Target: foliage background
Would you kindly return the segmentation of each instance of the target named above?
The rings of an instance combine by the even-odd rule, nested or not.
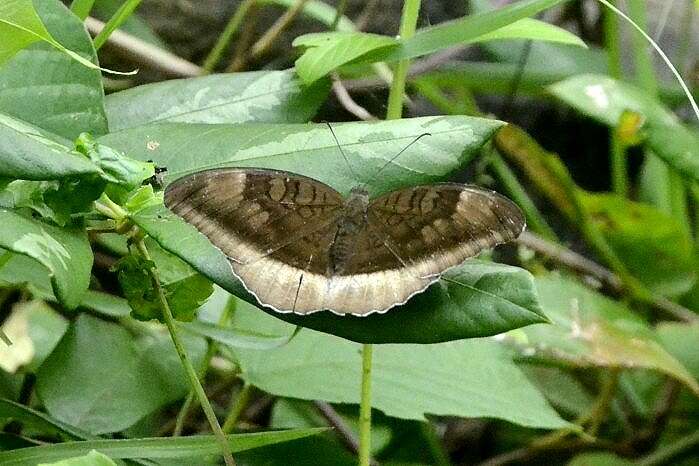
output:
[[[178,322],[172,324],[227,434],[239,464],[355,464],[363,343],[376,343],[373,351],[371,455],[382,464],[696,464],[698,449],[699,340],[696,242],[699,168],[696,119],[681,88],[639,35],[595,1],[437,2],[404,2],[335,2],[276,0],[231,2],[95,1],[9,1],[0,7],[0,311],[3,334],[13,345],[0,344],[0,464],[31,464],[112,464],[116,461],[143,464],[216,464],[219,448],[209,429],[165,326],[160,290]],[[445,179],[466,180],[496,189],[514,199],[526,213],[530,231],[516,243],[469,261],[400,309],[367,318],[269,316],[260,310],[232,275],[219,251],[165,208],[149,182],[157,167],[166,166],[165,183],[193,170],[224,165],[271,167],[310,175],[346,193],[356,181],[323,123],[330,120],[358,178],[366,179],[421,132],[430,131],[371,187],[373,193]],[[692,90],[697,83],[697,3],[630,0],[620,6],[661,44]],[[108,40],[93,17],[119,28]],[[404,99],[400,76],[412,64]],[[417,17],[417,33],[410,37],[410,8]]]

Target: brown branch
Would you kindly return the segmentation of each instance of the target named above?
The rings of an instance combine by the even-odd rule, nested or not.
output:
[[[377,118],[359,104],[355,102],[336,74],[332,74],[332,89],[336,97],[342,106],[350,113],[359,119],[364,121],[377,120]]]
[[[160,72],[170,77],[195,77],[203,74],[203,69],[196,65],[169,52],[135,37],[117,28],[108,39],[106,45],[111,50],[126,59]],[[104,23],[92,17],[85,18],[85,24],[88,30],[93,36],[98,34],[104,27]]]
[[[330,426],[334,428],[340,439],[345,446],[356,455],[359,451],[359,442],[356,436],[342,418],[329,403],[322,401],[314,401],[314,404],[320,413],[326,420]],[[370,463],[374,466],[379,464],[376,460],[372,459]]]
[[[524,232],[517,241],[521,244],[545,256],[582,274],[592,276],[616,292],[620,293],[625,291],[622,281],[613,273],[604,267],[589,259],[569,249],[544,239],[530,232]],[[699,322],[697,315],[688,309],[663,297],[653,296],[648,303],[652,307],[669,315],[678,320],[689,322]]]

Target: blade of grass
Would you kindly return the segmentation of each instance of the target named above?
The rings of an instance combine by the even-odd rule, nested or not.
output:
[[[202,66],[206,74],[211,73],[219,62],[222,56],[240,25],[250,9],[257,0],[243,0],[240,4],[222,32],[214,46],[206,57]]]
[[[131,15],[141,2],[141,0],[126,0],[106,24],[102,30],[93,40],[95,48],[97,51],[105,44],[110,35],[124,23]]]

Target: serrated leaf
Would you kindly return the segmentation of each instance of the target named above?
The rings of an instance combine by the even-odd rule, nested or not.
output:
[[[48,269],[53,290],[57,299],[66,307],[72,309],[79,304],[88,288],[93,260],[93,255],[85,231],[71,228],[60,228],[35,220],[26,218],[12,211],[0,208],[0,222],[3,226],[3,233],[0,237],[0,246],[11,251],[28,256],[38,261]]]
[[[321,82],[309,87],[302,85],[291,70],[283,71],[262,71],[215,75],[143,85],[109,95],[106,99],[106,107],[111,131],[115,132],[151,123],[175,122],[198,123],[237,123],[254,122],[277,123],[301,123],[309,120],[315,113],[327,94],[328,82]]]
[[[94,434],[120,431],[131,426],[144,416],[164,405],[183,397],[190,388],[172,343],[166,334],[153,340],[135,340],[130,333],[118,325],[106,322],[82,313],[73,323],[54,351],[46,360],[37,373],[37,392],[50,414],[57,419]],[[185,338],[186,350],[196,367],[200,364],[206,347],[202,339]]]
[[[86,67],[54,47],[43,42],[30,45],[17,53],[0,69],[0,111],[22,119],[46,130],[72,140],[85,130],[95,134],[105,134],[108,128],[103,105],[104,95],[100,70]],[[40,18],[47,31],[59,42],[95,63],[97,59],[91,39],[81,21],[57,0],[27,2],[35,7]],[[43,27],[41,22],[35,26]]]

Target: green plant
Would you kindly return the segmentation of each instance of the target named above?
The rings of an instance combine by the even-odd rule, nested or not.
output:
[[[554,451],[573,464],[625,464],[624,455],[652,465],[682,457],[696,447],[698,318],[696,242],[699,169],[696,128],[679,120],[669,107],[683,90],[657,82],[639,41],[634,43],[640,89],[622,80],[615,17],[608,17],[606,51],[590,47],[565,29],[531,18],[564,0],[523,0],[493,11],[484,0],[472,1],[473,15],[418,29],[419,0],[406,0],[398,38],[361,32],[343,13],[320,1],[276,0],[242,2],[209,55],[199,77],[142,85],[105,95],[97,51],[119,27],[147,28],[134,14],[139,2],[74,1],[70,10],[57,1],[10,0],[0,7],[0,270],[0,427],[0,464],[152,464],[242,462],[249,464],[354,464],[338,439],[348,444],[363,466],[373,461],[449,464],[461,457],[498,464],[537,459]],[[533,232],[521,238],[516,268],[480,256],[446,273],[444,280],[389,313],[361,318],[322,313],[300,316],[261,310],[232,273],[225,257],[198,232],[163,206],[157,171],[165,166],[164,183],[200,169],[229,165],[284,169],[314,177],[346,193],[425,131],[430,132],[369,186],[373,195],[401,187],[446,179],[473,161],[482,177],[491,172],[524,210]],[[537,99],[551,97],[610,128],[613,194],[583,190],[559,155],[545,150],[525,131],[482,115],[473,93],[508,93],[517,75],[521,91]],[[281,4],[287,11],[271,30],[227,65],[237,69],[262,56],[294,18],[305,15],[327,25],[329,31],[299,36],[293,41],[300,51],[293,70],[207,74],[221,68],[230,42],[257,7]],[[340,96],[342,76],[371,76],[388,87],[386,121],[334,123],[333,129],[352,166],[347,165],[326,125],[308,123],[328,97],[331,86]],[[488,419],[500,428],[491,459],[465,449],[447,450],[440,430],[448,417]],[[467,62],[411,76],[411,61],[464,44],[478,44],[497,61],[490,63]],[[105,28],[92,40],[81,23],[95,7],[112,12]],[[417,97],[433,104],[443,115],[403,118],[404,106]],[[638,181],[627,171],[631,148],[640,148],[646,158]],[[566,248],[561,238],[577,238],[601,265]],[[249,414],[266,400],[275,401],[269,417]],[[243,433],[249,420],[265,419],[260,433]],[[643,2],[635,2],[631,16],[643,27]],[[593,276],[604,288],[591,290],[578,276]],[[528,65],[517,70],[522,51],[528,53]]]

